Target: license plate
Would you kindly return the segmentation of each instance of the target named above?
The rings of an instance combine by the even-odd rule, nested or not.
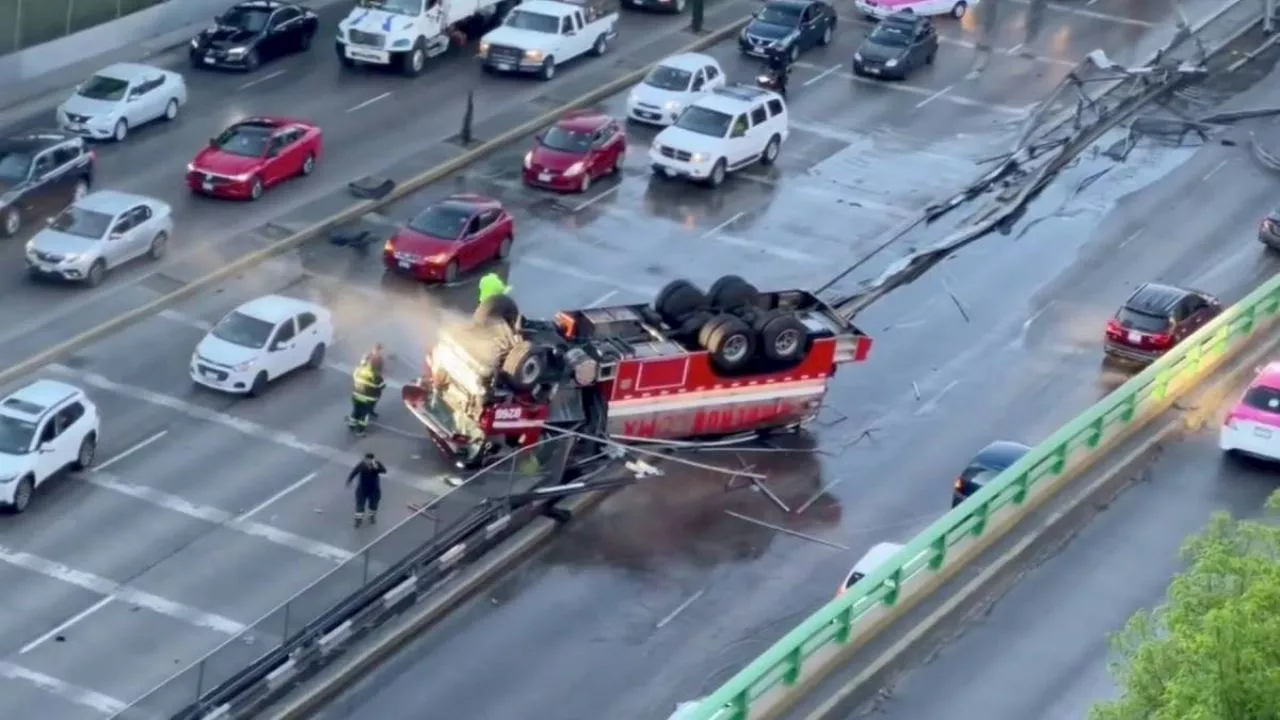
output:
[[[381,54],[377,53],[357,50],[348,50],[348,56],[354,59],[376,62],[383,62],[384,60]]]
[[[1269,428],[1255,427],[1254,430],[1254,435],[1261,438],[1268,439],[1272,436],[1272,432]]]
[[[508,63],[497,63],[495,66],[497,70],[502,71],[509,71],[513,69],[512,65]]]
[[[1128,335],[1129,341],[1133,343],[1139,343],[1143,340],[1144,336],[1142,333],[1130,331]]]
[[[866,70],[869,74],[877,75],[881,73],[881,69],[876,67],[867,67]]]
[[[215,58],[211,57],[205,57],[204,59],[204,63],[208,65],[212,65],[216,63],[216,62]]]
[[[551,173],[539,173],[539,180],[543,182],[549,182],[552,178]]]
[[[209,182],[204,182],[202,185],[203,190],[211,193],[214,189],[214,185]]]
[[[399,267],[402,269],[410,269],[413,267],[413,263],[408,260],[399,260]]]

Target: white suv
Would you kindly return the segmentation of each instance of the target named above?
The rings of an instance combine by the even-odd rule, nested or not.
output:
[[[658,134],[650,149],[649,156],[654,172],[669,177],[684,177],[716,187],[723,183],[727,173],[744,168],[757,161],[769,165],[776,161],[782,144],[789,136],[787,108],[781,96],[761,88],[743,85],[733,85],[716,89],[696,101],[683,111],[674,124]]]
[[[0,401],[0,504],[18,514],[26,510],[37,488],[68,467],[83,471],[93,463],[99,432],[99,415],[96,407],[80,389],[62,382],[39,380],[22,388]]]

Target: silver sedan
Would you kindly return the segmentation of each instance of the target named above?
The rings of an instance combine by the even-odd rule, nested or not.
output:
[[[173,229],[172,209],[169,205],[153,198],[110,190],[89,193],[49,220],[47,227],[39,232],[26,246],[26,264],[31,277],[65,280],[95,286],[100,284],[108,271],[138,258],[161,259],[166,252]]]
[[[158,120],[173,120],[187,100],[187,89],[183,77],[175,72],[136,63],[116,63],[100,71],[76,88],[73,94],[57,109],[57,122],[62,129],[91,139],[123,141],[130,131],[144,124]]]

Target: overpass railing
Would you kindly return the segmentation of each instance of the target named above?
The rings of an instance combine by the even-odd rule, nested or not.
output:
[[[66,36],[120,18],[169,0],[0,0],[0,56]]]

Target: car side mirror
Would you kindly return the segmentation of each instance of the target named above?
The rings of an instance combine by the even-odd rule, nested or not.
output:
[[[217,139],[215,138],[210,138],[208,142],[208,147],[212,148],[216,148],[217,146]]]
[[[45,220],[45,224],[49,226],[52,226],[56,218],[51,216],[52,217],[46,217]]]
[[[37,448],[37,452],[42,454],[54,452],[54,448],[49,447],[46,442],[41,442]]]

